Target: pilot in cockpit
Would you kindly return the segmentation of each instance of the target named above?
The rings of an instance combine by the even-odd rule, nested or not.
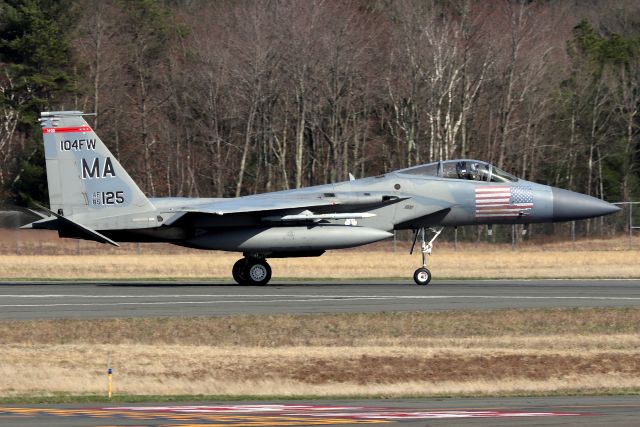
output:
[[[463,179],[469,180],[488,181],[489,175],[489,169],[487,165],[483,163],[479,162],[471,161],[459,161],[456,166],[458,178]]]

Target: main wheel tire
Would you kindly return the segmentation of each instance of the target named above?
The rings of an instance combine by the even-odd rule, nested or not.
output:
[[[233,266],[232,271],[232,275],[234,279],[238,284],[243,285],[248,284],[247,273],[247,268],[248,264],[246,259],[244,258],[237,261]]]
[[[416,270],[413,277],[416,284],[418,285],[422,285],[423,286],[428,285],[431,280],[432,277],[431,273],[428,269],[423,267]]]
[[[269,265],[265,260],[255,260],[250,262],[248,266],[245,271],[248,284],[262,286],[260,285],[265,285],[270,281],[272,273],[271,267]]]

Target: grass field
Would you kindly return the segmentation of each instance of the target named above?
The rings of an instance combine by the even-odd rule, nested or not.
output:
[[[558,310],[508,310],[477,312],[246,316],[207,318],[124,319],[82,321],[64,320],[18,322],[12,321],[0,322],[0,396],[46,395],[59,393],[96,394],[106,391],[106,362],[111,359],[116,393],[131,395],[193,395],[364,396],[482,395],[593,392],[637,392],[640,388],[640,309],[600,309]]]

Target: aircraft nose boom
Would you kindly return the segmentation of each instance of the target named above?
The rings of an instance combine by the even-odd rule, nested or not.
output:
[[[558,188],[552,187],[553,201],[553,221],[569,221],[596,217],[611,214],[620,211],[619,207],[594,197],[579,193]]]

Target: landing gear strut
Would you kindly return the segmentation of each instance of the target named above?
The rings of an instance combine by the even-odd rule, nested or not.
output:
[[[264,258],[245,256],[245,257],[237,261],[232,268],[232,274],[235,281],[241,285],[254,285],[258,286],[265,285],[270,281],[272,273],[271,268]]]
[[[422,267],[417,269],[414,273],[413,277],[416,284],[421,285],[428,285],[431,280],[432,276],[430,271],[427,267],[427,255],[431,254],[433,247],[433,243],[443,230],[443,227],[436,231],[436,230],[430,228],[429,230],[435,233],[429,242],[426,241],[426,231],[424,227],[415,230],[414,238],[410,253],[412,254],[419,236],[421,240]]]

